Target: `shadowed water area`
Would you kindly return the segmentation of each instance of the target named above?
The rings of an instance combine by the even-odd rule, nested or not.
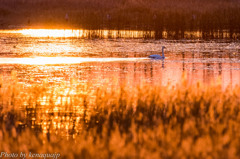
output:
[[[64,90],[72,89],[76,83],[89,88],[88,92],[82,92],[87,94],[101,87],[117,87],[122,84],[126,84],[130,88],[144,82],[154,85],[167,85],[168,83],[175,84],[180,80],[183,73],[186,73],[187,79],[190,83],[200,81],[207,83],[215,82],[219,77],[222,81],[222,88],[229,86],[233,88],[236,84],[240,84],[240,42],[236,40],[232,40],[228,38],[228,33],[220,34],[227,38],[205,40],[200,32],[185,32],[186,39],[174,40],[168,37],[169,33],[163,32],[164,39],[156,39],[156,33],[149,31],[116,31],[98,30],[94,31],[82,30],[2,30],[0,33],[0,72],[4,81],[11,80],[13,72],[18,82],[28,85],[40,85],[46,83],[50,84],[49,87],[60,88],[64,84]],[[68,134],[70,128],[75,129],[79,131],[80,127],[74,127],[79,121],[79,117],[83,114],[83,110],[81,106],[64,108],[57,107],[53,108],[49,108],[51,104],[46,102],[46,97],[42,97],[40,107],[25,106],[23,110],[32,128],[37,128],[46,132],[50,125],[54,125],[52,129],[56,130],[64,136]],[[165,60],[152,60],[146,57],[152,54],[161,54],[162,50],[162,46],[166,46],[165,55]],[[54,103],[62,103],[60,99]],[[69,126],[69,123],[74,123],[73,125]],[[58,126],[56,123],[62,123]],[[61,99],[66,101],[69,99]]]

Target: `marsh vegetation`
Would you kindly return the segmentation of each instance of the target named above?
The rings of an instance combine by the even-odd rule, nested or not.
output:
[[[1,81],[0,96],[1,105],[0,120],[0,149],[3,151],[18,153],[22,152],[27,153],[31,152],[38,153],[57,152],[61,154],[61,157],[74,158],[177,158],[239,158],[240,124],[240,115],[239,111],[240,101],[240,87],[222,89],[221,84],[221,80],[212,84],[208,85],[198,82],[190,84],[183,75],[181,81],[174,86],[168,85],[165,86],[159,85],[152,86],[148,84],[144,83],[130,89],[126,84],[113,88],[106,86],[101,87],[93,91],[89,91],[92,86],[79,84],[72,80],[70,87],[61,83],[61,87],[52,87],[47,82],[41,85],[29,86],[20,84],[15,78],[13,73],[11,82]]]
[[[111,0],[106,0],[102,1],[94,0],[40,0],[33,1],[27,0],[0,0],[0,23],[2,28],[6,28],[10,25],[17,26],[41,28],[72,28],[95,29],[114,29],[119,30],[126,29],[149,30],[156,30],[156,38],[162,38],[162,32],[167,30],[172,34],[174,38],[178,38],[183,37],[184,31],[200,30],[200,31],[204,32],[203,36],[208,37],[212,37],[217,32],[220,38],[226,30],[231,38],[236,38],[236,33],[239,33],[240,9],[240,2],[236,0],[183,0],[179,1],[175,0],[150,0],[152,1],[122,0],[117,1]],[[66,20],[66,14],[68,15]]]

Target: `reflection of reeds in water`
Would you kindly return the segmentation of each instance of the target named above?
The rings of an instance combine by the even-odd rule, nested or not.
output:
[[[231,38],[236,36],[235,32],[239,33],[240,9],[239,1],[213,0],[184,0],[180,1],[172,0],[165,1],[165,0],[138,1],[134,0],[122,0],[118,1],[106,0],[102,1],[92,0],[83,0],[79,1],[71,0],[66,1],[64,0],[51,0],[53,1],[45,0],[32,1],[30,0],[21,1],[11,0],[1,0],[0,15],[4,15],[3,21],[0,23],[2,26],[14,24],[23,24],[33,26],[38,26],[50,28],[76,27],[91,29],[125,29],[150,30],[156,30],[158,39],[162,37],[162,30],[166,30],[176,38],[183,37],[184,31],[197,30],[204,32],[203,36],[212,36],[219,31],[220,38],[224,34],[224,30],[228,30]],[[67,22],[64,15],[69,14],[69,19]]]
[[[239,121],[240,89],[239,85],[232,89],[228,89],[223,90],[220,82],[215,84],[203,85],[202,83],[188,84],[184,75],[182,79],[176,86],[165,85],[167,86],[142,84],[137,87],[129,89],[127,85],[123,85],[117,88],[102,87],[91,92],[89,91],[91,86],[79,85],[73,80],[69,86],[63,84],[58,87],[51,87],[46,83],[42,85],[32,86],[23,86],[15,80],[9,82],[1,81],[1,90],[0,95],[1,103],[0,126],[0,148],[2,151],[15,152],[36,152],[40,153],[47,152],[57,152],[66,157],[71,158],[131,158],[135,157],[140,158],[220,158],[238,158],[240,135],[239,137],[240,126]]]

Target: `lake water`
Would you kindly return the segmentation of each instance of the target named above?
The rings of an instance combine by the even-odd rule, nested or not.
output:
[[[0,31],[0,72],[5,79],[9,78],[12,71],[16,71],[17,77],[20,82],[29,82],[30,79],[37,83],[41,83],[46,79],[54,83],[58,83],[62,81],[69,81],[72,77],[83,83],[86,82],[100,86],[104,83],[108,83],[113,80],[126,83],[129,85],[133,85],[142,81],[149,82],[153,84],[167,84],[168,82],[175,83],[181,78],[183,72],[185,72],[189,82],[200,81],[208,83],[220,77],[223,82],[223,87],[230,85],[240,84],[240,60],[239,56],[240,50],[240,42],[228,40],[200,40],[196,38],[192,40],[154,40],[152,32],[134,31],[104,31],[66,30],[4,30]],[[146,57],[152,54],[161,54],[161,49],[162,45],[166,47],[165,53],[166,59],[162,61],[151,60]]]
[[[185,40],[169,40],[165,39],[155,40],[150,32],[145,33],[140,31],[94,31],[72,30],[2,30],[0,33],[0,73],[5,81],[12,80],[11,74],[14,72],[19,82],[25,85],[37,84],[41,84],[47,81],[53,87],[59,87],[62,83],[66,83],[65,89],[73,79],[79,84],[90,86],[90,89],[96,89],[103,86],[106,87],[117,86],[124,84],[130,88],[137,85],[142,82],[146,82],[153,85],[165,85],[169,83],[175,84],[181,79],[183,72],[187,74],[187,81],[192,82],[201,81],[207,84],[213,82],[220,77],[224,89],[228,86],[233,87],[237,84],[240,84],[240,42],[227,39],[221,40],[204,40],[196,38]],[[52,131],[57,132],[64,136],[68,135],[69,129],[82,129],[73,125],[79,125],[79,117],[82,113],[82,106],[80,105],[74,107],[75,112],[70,112],[65,109],[58,106],[53,108],[46,103],[46,97],[42,97],[41,105],[40,109],[34,106],[30,107],[26,105],[23,109],[26,118],[32,128],[38,128],[46,133],[49,128],[52,124]],[[162,46],[166,47],[165,54],[166,58],[164,61],[158,60],[152,60],[146,57],[152,54],[161,54]],[[25,127],[28,123],[20,123]]]

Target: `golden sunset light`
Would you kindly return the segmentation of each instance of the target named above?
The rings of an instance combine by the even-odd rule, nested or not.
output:
[[[23,30],[7,31],[9,32],[3,31],[1,32],[10,33],[19,33],[24,35],[25,36],[36,37],[40,37],[63,38],[85,38],[97,36],[97,37],[104,38],[106,39],[110,37],[113,38],[120,38],[118,37],[125,38],[141,38],[145,37],[146,32],[150,37],[154,36],[154,32],[152,31],[148,31],[128,30],[87,30],[79,29],[81,30],[71,29],[73,30],[69,29],[21,29]]]
[[[45,65],[64,64],[76,64],[88,62],[127,62],[132,62],[148,60],[147,58],[90,58],[72,57],[35,57],[33,58],[0,58],[0,64],[17,64],[36,65]]]
[[[11,0],[0,0],[0,158],[39,159],[168,159],[240,159],[240,153],[240,59],[240,0],[152,0],[148,1],[140,0]]]
[[[24,35],[34,37],[49,37],[53,38],[66,37],[82,37],[83,35],[83,30],[73,30],[75,31],[71,30],[67,29],[68,30],[58,29],[22,29],[24,30],[19,30],[18,32]]]

